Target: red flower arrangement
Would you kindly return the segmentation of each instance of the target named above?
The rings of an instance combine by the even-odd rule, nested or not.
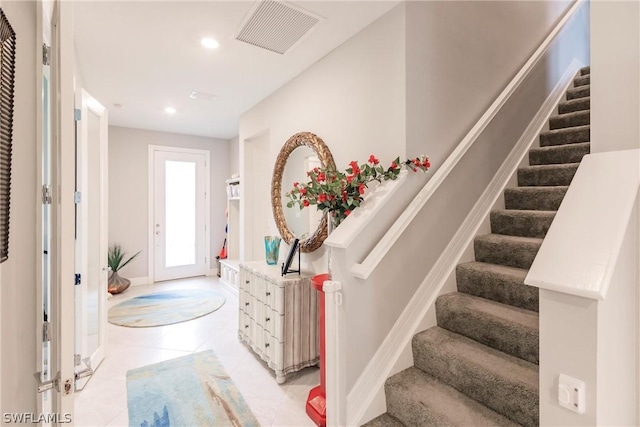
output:
[[[306,173],[310,180],[306,184],[294,183],[292,190],[285,194],[288,198],[287,207],[291,208],[296,205],[303,209],[312,205],[325,213],[332,213],[336,225],[340,224],[355,208],[359,207],[364,199],[364,194],[368,184],[374,181],[380,182],[388,180],[396,180],[403,166],[414,172],[421,170],[426,173],[431,166],[428,156],[422,156],[400,162],[399,156],[392,162],[389,168],[385,169],[374,155],[371,155],[366,163],[360,165],[355,161],[350,162],[348,168],[343,172],[328,168],[316,168]]]

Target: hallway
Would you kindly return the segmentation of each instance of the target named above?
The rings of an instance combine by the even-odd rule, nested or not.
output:
[[[218,310],[206,316],[186,322],[161,327],[143,328],[129,328],[108,324],[107,357],[84,389],[75,395],[75,426],[128,426],[126,383],[127,370],[210,349],[214,351],[262,426],[314,426],[305,413],[304,407],[309,390],[319,383],[319,368],[308,368],[288,376],[283,386],[277,384],[273,373],[250,349],[237,338],[238,298],[221,285],[217,277],[199,277],[128,288],[125,293],[109,298],[108,307],[127,299],[150,292],[180,288],[199,288],[216,290],[226,297],[226,303]]]

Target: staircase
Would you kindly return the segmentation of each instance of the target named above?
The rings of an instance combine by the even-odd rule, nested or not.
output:
[[[461,264],[455,268],[458,292],[442,295],[436,301],[437,326],[416,334],[412,342],[414,366],[389,378],[385,385],[387,412],[366,424],[367,427],[448,425],[455,426],[535,426],[539,424],[538,357],[538,289],[523,284],[525,277],[583,156],[590,152],[590,68],[585,66],[574,80],[574,86],[566,91],[566,100],[558,104],[558,114],[549,118],[550,130],[540,133],[540,148],[532,148],[529,153],[530,166],[517,169],[518,187],[505,189],[505,208],[490,212],[491,234],[477,236],[474,241],[475,261]]]

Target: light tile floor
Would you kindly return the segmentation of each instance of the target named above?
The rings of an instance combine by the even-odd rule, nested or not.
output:
[[[156,291],[179,288],[204,288],[216,290],[224,294],[227,300],[223,307],[211,314],[188,322],[152,328],[129,328],[108,324],[107,356],[83,390],[76,394],[74,425],[79,426],[128,426],[126,387],[126,374],[127,370],[209,349],[214,351],[262,426],[315,426],[305,413],[305,404],[309,390],[319,384],[319,368],[310,368],[288,375],[285,383],[279,386],[275,380],[274,372],[252,352],[248,346],[237,339],[238,298],[219,283],[217,277],[203,277],[130,287],[125,293],[112,297],[108,302],[109,307],[131,297]]]

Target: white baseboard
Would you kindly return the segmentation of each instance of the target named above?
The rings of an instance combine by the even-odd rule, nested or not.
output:
[[[228,291],[237,296],[239,295],[239,291],[237,287],[234,286],[230,283],[224,280],[220,279],[219,281],[222,286],[228,290]]]
[[[405,349],[419,329],[421,324],[429,309],[434,303],[440,292],[495,203],[503,192],[508,182],[535,141],[558,103],[562,98],[582,64],[575,59],[569,66],[560,80],[541,107],[462,224],[392,328],[380,347],[368,364],[347,396],[347,425],[361,425],[368,421],[367,414],[380,414],[386,411],[384,407],[372,408],[372,405],[382,406],[381,399],[376,399],[383,390],[384,384]]]
[[[131,286],[145,285],[149,284],[149,277],[147,276],[145,276],[143,277],[130,278],[129,280],[131,281]]]

